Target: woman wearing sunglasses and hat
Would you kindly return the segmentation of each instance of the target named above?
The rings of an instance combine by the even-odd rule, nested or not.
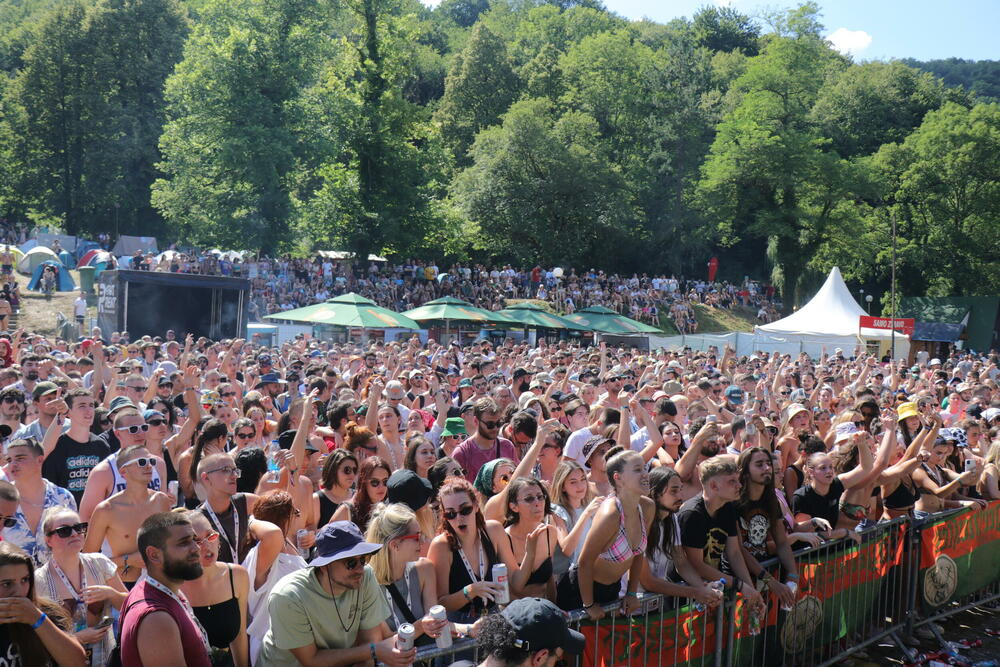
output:
[[[35,570],[35,585],[44,597],[61,603],[70,617],[77,621],[78,627],[74,627],[76,639],[92,652],[91,664],[103,665],[115,644],[110,622],[104,624],[105,619],[110,619],[110,608],[120,609],[127,595],[125,587],[117,573],[117,566],[102,553],[81,553],[87,530],[87,523],[81,523],[79,515],[69,507],[52,507],[42,517],[41,528],[51,556],[46,564]],[[84,612],[77,611],[80,605],[86,606]]]

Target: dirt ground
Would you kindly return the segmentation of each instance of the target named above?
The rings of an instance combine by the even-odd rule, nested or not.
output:
[[[54,293],[51,298],[47,298],[39,292],[28,291],[27,287],[31,277],[15,272],[21,295],[21,306],[17,325],[27,331],[47,335],[55,335],[57,330],[57,313],[61,313],[71,321],[73,317],[73,302],[78,295],[78,291]],[[79,273],[74,270],[70,272],[76,285],[79,286]],[[91,316],[96,316],[96,308],[88,308],[88,323]]]

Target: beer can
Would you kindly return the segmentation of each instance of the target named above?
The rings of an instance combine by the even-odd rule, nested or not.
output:
[[[493,566],[492,571],[493,582],[501,586],[502,590],[496,597],[495,602],[500,605],[507,605],[510,601],[509,585],[507,569],[506,565],[502,563],[498,563]]]
[[[398,626],[397,633],[396,647],[401,651],[408,651],[414,647],[415,629],[413,625],[409,623],[405,623]]]
[[[445,649],[451,647],[453,642],[451,630],[451,624],[447,623],[441,630],[439,635],[436,639],[436,643],[439,648]],[[435,605],[430,608],[429,613],[430,617],[436,620],[447,620],[447,614],[445,608],[441,605]]]

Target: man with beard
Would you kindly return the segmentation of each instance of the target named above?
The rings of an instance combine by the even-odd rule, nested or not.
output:
[[[25,404],[26,400],[24,392],[15,387],[10,386],[0,390],[0,426],[7,426],[10,430],[8,433],[8,437],[18,430],[22,427],[22,419],[25,412]]]
[[[42,355],[30,354],[21,359],[22,380],[14,385],[23,391],[27,394],[32,393],[36,384],[40,379],[45,380],[40,376],[41,368],[41,363],[44,359]]]
[[[45,381],[35,384],[31,394],[37,410],[38,415],[37,419],[23,426],[13,434],[11,440],[22,439],[33,439],[39,442],[43,440],[50,425],[56,419],[60,412],[65,410],[65,405],[61,399],[62,390],[54,383]],[[61,425],[61,432],[68,430],[68,426]]]
[[[773,541],[776,553],[785,572],[787,581],[798,581],[798,573],[774,489],[773,467],[771,453],[761,447],[753,447],[742,451],[737,462],[738,472],[741,488],[738,509],[739,538],[747,568],[754,578],[764,582],[773,593],[778,596],[783,606],[788,607],[794,604],[795,597],[790,589],[772,576],[760,563],[768,558],[768,537]]]
[[[688,560],[702,578],[707,581],[725,580],[726,586],[735,586],[753,606],[763,607],[763,600],[752,583],[738,538],[737,523],[738,516],[736,503],[740,496],[740,483],[737,473],[737,462],[735,457],[728,455],[720,455],[700,463],[699,470],[702,493],[685,502],[678,513],[678,521],[680,528],[680,540]]]
[[[474,403],[474,411],[477,422],[476,434],[466,440],[454,450],[453,457],[462,467],[468,481],[473,482],[484,464],[492,460],[500,458],[508,458],[516,463],[519,459],[513,443],[509,440],[498,436],[502,424],[498,405],[490,398],[481,398]]]
[[[148,517],[139,528],[137,542],[147,574],[132,590],[123,604],[121,618],[121,658],[124,665],[144,667],[174,667],[181,664],[190,667],[211,667],[208,640],[180,588],[183,582],[198,579],[202,574],[199,547],[194,529],[189,520],[179,513],[163,512]]]
[[[157,513],[169,511],[173,503],[167,494],[149,488],[158,461],[141,445],[127,447],[116,454],[118,470],[127,483],[124,489],[97,504],[89,520],[90,525],[84,548],[86,552],[104,552],[119,567],[119,574],[126,587],[133,586],[142,572],[138,562],[141,555],[135,536],[144,519]]]
[[[357,526],[348,521],[334,521],[319,530],[315,543],[317,556],[304,568],[284,577],[272,589],[268,602],[271,625],[263,641],[258,663],[275,667],[303,665],[332,665],[364,663],[370,660],[395,667],[412,664],[416,649],[401,651],[395,647],[396,635],[383,639],[380,627],[390,614],[385,594],[367,563],[371,555],[383,547],[379,544],[365,542]]]
[[[708,422],[703,418],[699,418],[691,426],[689,433],[691,444],[678,461],[675,468],[684,484],[682,496],[685,500],[695,497],[702,489],[700,478],[698,472],[700,464],[718,455],[722,450],[722,438],[717,424]]]

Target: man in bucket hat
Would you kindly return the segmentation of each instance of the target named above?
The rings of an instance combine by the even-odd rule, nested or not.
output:
[[[412,664],[416,650],[400,651],[395,648],[395,635],[381,641],[379,626],[391,614],[383,592],[366,560],[383,545],[366,542],[357,526],[350,521],[335,521],[324,526],[315,537],[316,557],[306,567],[282,578],[272,590],[268,603],[271,626],[264,638],[259,659],[260,664],[275,667],[309,664],[354,664],[373,660],[395,667]]]

